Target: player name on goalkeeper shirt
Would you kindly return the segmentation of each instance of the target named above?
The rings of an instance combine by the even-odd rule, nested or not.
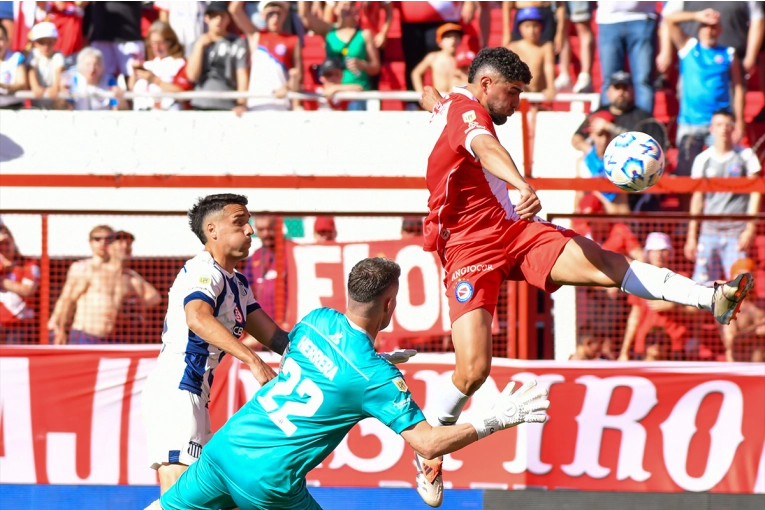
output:
[[[324,354],[308,337],[304,335],[297,344],[298,349],[322,374],[330,380],[333,381],[338,369],[331,359]]]

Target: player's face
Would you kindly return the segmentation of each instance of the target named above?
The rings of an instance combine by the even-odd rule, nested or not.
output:
[[[282,29],[286,16],[285,12],[281,6],[277,4],[270,5],[263,11],[262,16],[266,21],[266,25],[269,31],[274,32],[278,32]]]
[[[169,55],[168,50],[168,42],[164,38],[160,32],[152,32],[149,36],[149,43],[152,50],[155,56],[161,59],[165,58]]]
[[[598,357],[601,351],[602,343],[600,339],[594,337],[590,337],[584,340],[583,345],[585,349],[585,356],[589,359],[594,359]]]
[[[445,50],[453,52],[458,47],[460,43],[463,35],[459,32],[454,31],[452,32],[448,32],[444,34],[439,45],[439,47]]]
[[[533,20],[529,20],[521,23],[518,28],[521,36],[523,39],[534,43],[538,43],[541,37],[542,29],[542,25],[540,22]]]
[[[209,32],[216,34],[224,34],[227,29],[229,22],[229,17],[228,13],[215,12],[209,14],[205,16],[205,21],[208,26]]]
[[[481,79],[481,85],[484,89],[485,97],[485,102],[484,106],[492,118],[495,125],[503,125],[507,120],[517,109],[520,103],[520,95],[524,89],[524,84],[520,81],[507,81],[486,76]]]
[[[699,41],[706,46],[712,46],[716,45],[721,29],[719,24],[712,25],[708,25],[704,24],[699,26],[698,33],[699,37]]]
[[[249,222],[250,216],[249,212],[245,206],[238,204],[229,204],[223,210],[215,222],[215,229],[217,236],[217,242],[223,246],[227,255],[233,258],[243,259],[247,257],[252,243],[251,237],[254,232],[252,227]]]

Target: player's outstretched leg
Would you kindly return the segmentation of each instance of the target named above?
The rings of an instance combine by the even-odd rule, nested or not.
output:
[[[484,382],[490,374],[492,351],[492,339],[491,334],[492,314],[484,308],[476,308],[457,318],[452,325],[452,336],[455,353],[455,370],[450,381],[441,390],[439,399],[436,404],[437,416],[440,425],[455,425],[468,399]],[[418,471],[417,480],[417,491],[428,505],[436,507],[440,505],[443,499],[442,458],[427,461],[415,454]]]
[[[715,284],[714,287],[706,287],[667,269],[636,261],[630,263],[626,257],[620,254],[604,250],[594,242],[580,235],[568,242],[554,265],[549,277],[550,281],[558,285],[618,287],[625,292],[648,300],[663,300],[686,306],[691,306],[712,312],[716,320],[721,324],[727,324],[734,319],[741,303],[754,284],[754,277],[748,272],[728,282]]]

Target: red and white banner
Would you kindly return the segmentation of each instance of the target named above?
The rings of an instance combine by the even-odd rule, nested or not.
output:
[[[304,245],[288,243],[288,299],[287,322],[293,324],[318,307],[328,307],[344,311],[347,301],[347,278],[353,266],[364,258],[381,256],[392,259],[400,265],[402,271],[396,309],[391,326],[382,333],[388,337],[442,335],[450,333],[450,323],[443,283],[443,271],[439,258],[435,253],[422,251],[422,237],[409,240],[383,241],[360,243],[331,243]]]
[[[556,362],[495,359],[491,377],[467,406],[464,416],[489,403],[510,380],[524,381],[532,376],[550,390],[550,419],[545,425],[524,425],[495,435],[446,457],[444,480],[454,488],[505,488],[536,487],[618,491],[706,491],[726,493],[765,493],[765,368],[764,364]],[[140,392],[158,352],[157,347],[27,347],[3,346],[0,353],[0,483],[79,484],[156,484],[155,473],[149,468],[141,412]],[[360,423],[324,462],[308,475],[309,482],[323,486],[413,486],[412,451],[401,438],[372,418]],[[451,355],[420,355],[402,367],[410,389],[428,417],[454,366]],[[258,388],[251,375],[229,357],[217,368],[211,409],[215,430]]]

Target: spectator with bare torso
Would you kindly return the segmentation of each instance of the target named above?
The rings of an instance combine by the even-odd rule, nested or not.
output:
[[[34,311],[30,305],[30,300],[36,292],[40,277],[40,269],[33,260],[23,257],[19,251],[12,234],[5,224],[0,219],[0,342],[7,343],[26,343],[32,341]]]
[[[430,69],[432,84],[436,89],[445,93],[449,93],[454,85],[455,71],[457,69],[456,52],[461,42],[463,35],[463,29],[457,23],[447,23],[438,28],[436,35],[436,41],[440,50],[428,53],[425,57],[411,72],[411,80],[415,91],[421,92],[423,88],[423,80],[426,73]]]
[[[276,218],[272,216],[259,216],[254,219],[255,232],[262,244],[261,248],[255,250],[247,261],[243,272],[249,283],[255,298],[269,317],[275,318],[275,293],[277,278],[275,248],[276,224]]]
[[[90,241],[93,257],[72,264],[68,272],[66,282],[49,321],[48,326],[52,332],[55,345],[67,343],[66,331],[73,314],[68,343],[79,344],[112,343],[118,340],[113,334],[118,315],[125,301],[134,297],[142,301],[144,306],[154,305],[158,303],[156,290],[145,282],[138,274],[125,268],[121,261],[111,255],[110,244],[115,240],[115,233],[109,226],[101,225],[90,230]]]
[[[577,343],[575,353],[570,356],[568,360],[591,360],[606,359],[602,353],[602,340],[588,322],[578,328],[577,337]]]

